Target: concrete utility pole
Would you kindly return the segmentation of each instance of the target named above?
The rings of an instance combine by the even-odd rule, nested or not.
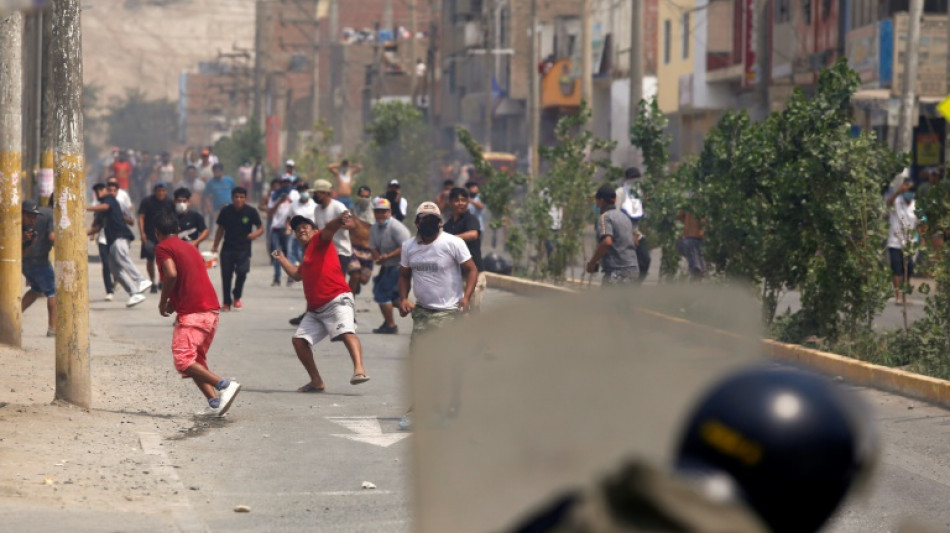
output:
[[[493,0],[485,0],[483,17],[484,23],[484,38],[485,42],[484,67],[485,80],[484,111],[483,115],[485,140],[484,145],[485,152],[490,152],[492,148],[493,112],[492,83],[494,72],[494,44],[493,40],[494,18],[494,4]]]
[[[410,96],[412,105],[416,105],[416,96],[418,80],[416,70],[416,50],[415,46],[417,26],[416,4],[415,0],[408,0],[408,6],[410,14],[410,29],[409,52],[409,67],[411,80],[410,87]]]
[[[765,120],[770,112],[770,88],[771,66],[771,56],[769,48],[769,36],[768,27],[770,12],[770,0],[757,0],[756,21],[757,30],[756,35],[757,83],[756,88],[758,95],[757,101],[759,120]]]
[[[20,180],[22,168],[21,140],[22,118],[21,104],[22,84],[22,15],[16,11],[0,19],[0,217],[4,221],[0,226],[0,343],[18,347],[22,345],[21,329],[22,245],[22,225]]]
[[[261,45],[262,37],[262,25],[265,15],[265,8],[263,0],[257,0],[255,3],[255,40],[254,49],[253,108],[252,112],[254,120],[258,122],[259,127],[262,123],[263,119],[262,104],[262,94],[263,62]]]
[[[57,0],[51,8],[52,28],[50,44],[51,85],[57,97],[54,112],[56,143],[54,163],[56,179],[55,226],[57,235],[55,264],[57,292],[56,318],[58,326],[56,338],[56,398],[86,408],[91,406],[91,387],[89,357],[89,325],[87,239],[85,232],[85,187],[83,143],[82,93],[83,85],[81,23],[81,0]]]
[[[532,183],[536,180],[539,172],[540,116],[540,95],[538,65],[539,61],[538,54],[539,45],[538,40],[539,36],[538,5],[538,0],[531,0],[530,9],[529,50],[529,59],[527,67],[528,81],[528,107],[529,129],[528,134],[530,167],[529,176]]]
[[[320,4],[321,0],[317,0],[314,5],[314,43],[312,49],[312,70],[313,68],[311,99],[311,127],[315,126],[320,117],[320,55],[322,52],[322,48],[320,44]]]
[[[56,143],[55,121],[54,116],[57,95],[51,82],[52,76],[52,63],[50,59],[51,41],[53,33],[53,17],[51,11],[45,14],[42,20],[42,29],[44,46],[42,52],[45,59],[42,66],[41,100],[41,119],[40,168],[37,178],[38,189],[42,189],[44,182],[54,182],[54,150]]]
[[[629,131],[637,121],[639,116],[639,103],[643,98],[643,80],[644,74],[643,61],[644,57],[643,6],[642,0],[632,0],[630,24],[629,74],[630,78],[628,112],[628,131],[625,143],[629,143]],[[641,159],[639,150],[631,145],[629,154],[632,163],[640,164]]]
[[[908,37],[905,57],[904,72],[898,128],[898,134],[897,149],[902,152],[908,153],[912,151],[912,142],[917,83],[917,72],[919,53],[921,22],[923,11],[923,0],[910,0]]]
[[[588,107],[592,109],[593,105],[592,99],[593,95],[593,81],[592,62],[593,58],[592,39],[592,0],[584,0],[582,15],[582,30],[581,43],[582,65],[581,72],[582,80],[581,84],[582,94],[582,98]]]
[[[430,0],[429,7],[429,15],[430,19],[429,28],[429,41],[427,55],[427,62],[428,64],[426,74],[428,78],[427,88],[429,93],[429,98],[427,109],[432,136],[435,141],[433,145],[438,146],[440,139],[437,132],[436,101],[436,96],[438,88],[436,85],[436,69],[441,68],[438,56],[437,40],[439,36],[437,20],[441,13],[437,0]]]

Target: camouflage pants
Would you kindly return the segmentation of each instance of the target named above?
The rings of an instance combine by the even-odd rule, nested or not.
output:
[[[459,315],[458,309],[440,310],[434,310],[417,306],[412,310],[413,327],[410,340],[410,354],[414,352],[418,339],[427,333],[441,328],[455,320]]]

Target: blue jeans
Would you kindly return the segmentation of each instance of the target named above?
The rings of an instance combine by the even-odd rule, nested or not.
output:
[[[288,255],[287,240],[284,235],[283,227],[279,228],[281,229],[271,230],[269,238],[270,242],[270,249],[273,251],[278,250],[282,251],[284,255]],[[277,260],[271,257],[271,262],[274,268],[274,281],[280,282],[282,268]]]

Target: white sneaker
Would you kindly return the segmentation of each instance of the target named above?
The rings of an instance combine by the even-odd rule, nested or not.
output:
[[[141,294],[142,293],[138,293],[132,295],[129,299],[126,305],[128,307],[133,307],[145,301],[146,299],[145,295]]]
[[[200,418],[213,418],[223,416],[220,412],[220,408],[215,408],[208,406],[204,410],[194,413],[194,416]]]
[[[223,416],[228,410],[237,394],[241,388],[241,384],[236,381],[231,379],[227,388],[219,392],[220,405],[218,410],[219,412],[218,416]]]
[[[142,281],[141,281],[138,286],[136,292],[136,294],[144,293],[146,291],[152,286],[152,282],[150,280],[146,279]]]
[[[109,302],[113,301],[114,297],[114,294],[112,293],[107,293],[107,294],[104,299],[105,301]]]

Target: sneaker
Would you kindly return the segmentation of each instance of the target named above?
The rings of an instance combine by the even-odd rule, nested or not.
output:
[[[306,313],[300,315],[289,320],[290,325],[297,326],[299,326],[303,319],[306,314]]]
[[[153,284],[150,289],[150,291],[152,294],[156,294],[159,292],[159,288],[158,286]]]
[[[218,417],[222,416],[220,412],[220,408],[215,408],[208,406],[204,410],[196,412],[193,416],[200,418],[211,418]]]
[[[113,301],[114,297],[114,294],[110,292],[111,293],[107,293],[104,299],[105,301],[109,302]]]
[[[132,295],[129,299],[126,305],[128,307],[133,307],[145,301],[146,297],[141,293],[137,293]]]
[[[235,300],[233,304],[234,309],[239,310],[243,308],[243,304],[241,300]]]
[[[220,307],[220,312],[230,312],[231,310],[231,305],[229,305],[225,304]]]
[[[56,333],[55,328],[48,328],[46,335],[48,337],[55,337]]]
[[[135,294],[139,294],[143,293],[147,290],[153,285],[151,281],[146,279],[140,282],[135,293]]]
[[[384,324],[381,326],[371,331],[375,334],[398,334],[398,326],[394,325],[390,327]]]
[[[286,285],[287,287],[291,287],[293,285],[294,281],[293,279],[288,278],[286,281]]]
[[[279,287],[280,285],[280,281],[276,279],[272,281],[271,286],[272,287]]]
[[[241,388],[241,384],[231,378],[227,387],[219,393],[220,405],[218,409],[218,416],[223,416],[228,410],[237,394]]]

